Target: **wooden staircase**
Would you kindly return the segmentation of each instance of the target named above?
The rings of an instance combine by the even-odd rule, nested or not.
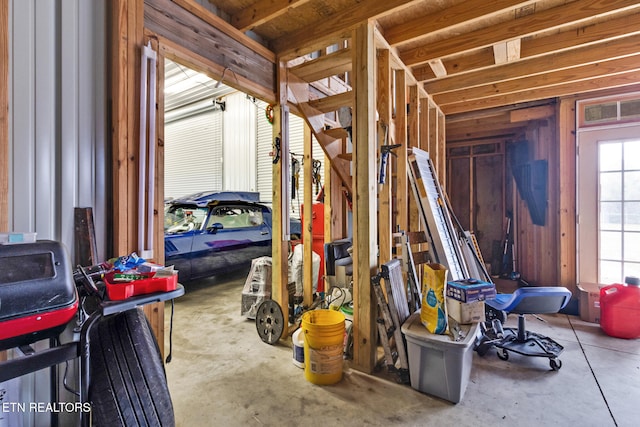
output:
[[[354,101],[353,92],[342,76],[352,71],[352,51],[350,47],[344,47],[336,51],[312,59],[308,56],[299,58],[289,61],[291,65],[287,68],[288,100],[296,106],[299,113],[307,123],[316,139],[330,161],[331,167],[336,171],[347,191],[352,192],[352,181],[350,169],[351,154],[348,148],[348,131],[340,126],[337,111],[344,107],[352,108]],[[347,46],[348,41],[343,40],[338,44]]]

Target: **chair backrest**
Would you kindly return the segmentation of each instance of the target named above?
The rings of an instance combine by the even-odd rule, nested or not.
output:
[[[519,314],[534,314],[555,313],[559,311],[567,305],[572,295],[570,291],[564,287],[526,287],[524,288],[518,288],[513,295],[513,302],[509,305],[515,307],[508,312]]]

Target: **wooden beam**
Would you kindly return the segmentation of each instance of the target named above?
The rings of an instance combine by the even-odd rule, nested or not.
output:
[[[521,102],[537,100],[562,96],[568,96],[579,93],[586,93],[606,89],[626,86],[635,87],[640,79],[640,71],[630,71],[632,72],[618,74],[618,75],[592,79],[544,88],[521,91],[505,95],[448,105],[440,107],[445,114],[454,114],[503,106]]]
[[[446,152],[446,121],[444,113],[438,108],[433,108],[436,111],[437,131],[438,159],[440,170],[438,174],[439,176],[440,183],[443,189],[446,188],[446,176],[447,178],[446,169],[447,161]]]
[[[616,38],[628,36],[640,33],[640,13],[630,13],[628,12],[597,23],[588,23],[576,30],[573,28],[544,36],[527,38],[522,40],[521,47],[521,53],[522,59],[545,54],[549,52],[565,50],[573,48],[580,45],[585,45],[593,43],[598,43]]]
[[[228,68],[224,84],[245,91],[240,78],[250,81],[253,85],[262,87],[261,92],[275,94],[275,55],[271,52],[192,0],[145,0],[144,24],[147,30],[182,47],[185,52],[192,52],[223,69]]]
[[[576,120],[575,102],[577,98],[572,96],[561,100],[558,109],[557,131],[559,155],[559,167],[560,171],[558,187],[559,195],[559,222],[558,226],[559,246],[559,285],[567,287],[573,292],[576,290],[577,276],[576,220],[577,216],[576,199],[576,142],[575,138]]]
[[[593,24],[585,25],[577,30],[573,29],[551,34],[546,36],[529,37],[521,40],[520,59],[524,59],[575,48],[582,45],[601,43],[613,39],[638,34],[640,30],[640,15],[636,13]],[[464,55],[441,59],[450,76],[482,68],[487,68],[494,65],[493,48],[483,48]],[[435,75],[428,63],[412,67],[412,72],[416,79],[420,81],[435,79]]]
[[[588,1],[571,2],[514,20],[506,23],[502,22],[498,24],[453,36],[435,43],[425,43],[400,52],[400,57],[406,65],[413,65],[431,60],[480,48],[511,39],[520,38],[553,28],[581,21],[599,15],[628,10],[640,7],[636,0],[590,0]]]
[[[493,45],[495,64],[498,65],[514,61],[520,59],[520,52],[521,44],[520,39],[511,40],[497,43]]]
[[[521,109],[516,109],[510,112],[510,123],[518,123],[531,120],[536,120],[547,119],[556,115],[556,105],[546,105],[537,107]]]
[[[212,27],[224,33],[224,34],[237,42],[262,56],[270,62],[275,63],[276,59],[276,55],[263,45],[247,36],[245,33],[227,22],[198,3],[194,0],[172,0],[172,1],[203,21],[207,23]],[[309,1],[307,0],[297,0],[300,2]],[[289,3],[296,0],[290,0]]]
[[[559,53],[527,59],[484,70],[479,70],[455,76],[448,77],[435,81],[425,83],[425,90],[433,95],[445,92],[457,90],[464,87],[476,86],[531,76],[537,74],[549,73],[555,71],[628,56],[636,55],[640,41],[640,34],[613,40],[593,46],[586,46]]]
[[[395,73],[395,103],[396,107],[395,112],[395,143],[402,145],[396,150],[397,156],[397,183],[396,204],[397,215],[395,222],[399,229],[404,231],[408,231],[408,202],[409,194],[407,168],[408,137],[407,128],[407,97],[406,74],[405,70],[397,70]]]
[[[396,45],[412,41],[425,36],[427,34],[433,33],[456,26],[467,25],[476,21],[488,19],[496,15],[506,12],[515,8],[525,6],[535,1],[509,0],[500,0],[488,2],[483,0],[468,0],[450,7],[410,19],[392,27],[385,29],[384,36],[391,45]]]
[[[352,53],[350,48],[345,48],[338,51],[300,64],[290,68],[289,71],[293,73],[301,79],[310,82],[316,81],[321,79],[351,71],[352,57]]]
[[[287,103],[286,66],[280,61],[277,74],[278,88],[278,103],[274,109],[274,118],[272,138],[275,150],[275,140],[280,140],[280,160],[273,164],[272,197],[273,210],[272,215],[272,299],[277,302],[282,310],[285,322],[288,322],[289,315],[288,304],[288,240],[284,234],[283,222],[288,219],[289,213],[284,211],[281,207],[286,196],[288,187],[284,165],[284,161],[289,158],[289,150],[287,132],[284,128],[286,125],[283,110]],[[284,333],[282,339],[286,339],[288,334]]]
[[[331,112],[336,111],[341,107],[351,107],[353,104],[353,95],[350,91],[342,93],[313,100],[308,101],[309,106],[323,113],[327,113]]]
[[[376,96],[376,108],[379,118],[377,127],[378,135],[378,146],[376,152],[378,156],[382,155],[382,145],[391,144],[391,122],[392,110],[391,87],[392,83],[391,78],[390,53],[388,49],[377,49]],[[388,154],[385,183],[378,186],[378,231],[379,252],[378,264],[381,265],[391,260],[392,254],[392,216],[391,187],[392,177],[390,176],[391,160]],[[387,134],[387,140],[383,137]]]
[[[192,69],[207,75],[213,79],[220,80],[225,72],[225,67],[215,62],[209,57],[205,57],[188,49],[184,46],[176,43],[171,40],[152,32],[148,32],[149,37],[158,39],[159,45],[159,52],[167,58],[185,65]],[[252,78],[227,72],[225,79],[225,83],[233,86],[245,93],[263,100],[270,103],[274,103],[276,99],[274,87],[266,87],[257,83]]]
[[[114,26],[112,48],[113,110],[112,117],[113,129],[113,173],[114,253],[120,255],[127,254],[137,249],[137,226],[136,222],[137,212],[137,190],[138,132],[139,92],[140,47],[143,43],[143,0],[116,0],[113,4],[113,21]]]
[[[479,86],[434,95],[434,100],[441,106],[449,104],[511,93],[534,88],[540,88],[595,78],[614,75],[640,69],[640,54],[627,57],[599,62],[542,74]]]
[[[243,32],[250,30],[257,26],[281,16],[293,10],[310,2],[312,0],[260,0],[232,15],[230,21],[234,27]]]
[[[313,187],[309,184],[313,182],[312,163],[313,165],[312,146],[312,133],[310,128],[307,123],[304,123],[303,136],[303,180],[305,184],[303,191],[303,255],[303,304],[308,307],[313,303],[313,247],[312,249],[313,241]]]
[[[356,100],[353,112],[354,120],[354,184],[355,194],[353,206],[353,235],[354,249],[353,253],[354,339],[354,351],[353,362],[355,368],[371,374],[375,366],[377,329],[375,319],[376,314],[374,300],[371,289],[371,278],[375,273],[377,263],[376,252],[377,217],[371,214],[376,211],[375,115],[375,95],[374,80],[369,77],[375,68],[375,57],[373,28],[372,24],[366,22],[361,24],[355,29],[354,39],[353,80]]]
[[[448,141],[465,140],[476,138],[482,138],[493,135],[516,133],[527,123],[501,123],[489,121],[487,123],[476,126],[470,125],[459,126],[453,125],[447,125],[447,137]]]
[[[442,63],[447,71],[447,75],[450,76],[470,71],[481,68],[487,68],[495,65],[493,49],[489,47],[470,52],[465,55],[442,59]],[[410,69],[416,80],[421,81],[428,81],[436,78],[436,77],[429,63],[416,65]]]
[[[408,118],[408,123],[409,143],[414,147],[420,147],[420,108],[419,91],[417,85],[411,85],[409,88],[408,113],[407,120]]]
[[[447,71],[441,59],[436,59],[429,61],[429,65],[432,70],[434,75],[438,78],[443,77],[447,75]]]
[[[415,85],[409,86],[408,113],[408,144],[411,147],[420,147],[420,109],[419,88]],[[419,212],[416,199],[413,195],[413,191],[409,191],[410,195],[408,200],[409,212],[409,223],[407,231],[418,231],[421,229]]]
[[[430,126],[429,103],[429,98],[420,98],[419,101],[419,143],[419,148],[425,151],[429,151],[430,143]]]
[[[458,134],[451,135],[447,133],[447,144],[449,145],[476,140],[486,140],[498,138],[507,139],[511,139],[523,134],[526,129],[526,125],[512,128],[498,128],[482,131],[470,133],[466,135]]]
[[[8,28],[9,0],[0,0],[0,232],[8,232],[9,202],[8,198],[9,190],[9,169],[8,165],[9,149],[9,137],[8,133],[9,125],[9,102],[8,98],[9,76],[9,39]]]
[[[281,37],[272,42],[273,51],[283,58],[290,58],[302,55],[332,44],[331,41],[342,38],[349,38],[352,30],[362,23],[381,14],[387,14],[412,2],[412,0],[388,0],[384,2],[377,0],[364,0],[326,17],[322,24],[303,28]]]

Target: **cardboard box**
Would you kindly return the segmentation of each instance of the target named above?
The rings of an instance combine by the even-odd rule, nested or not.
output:
[[[460,324],[467,324],[485,322],[485,305],[484,301],[477,301],[469,303],[464,303],[453,298],[447,297],[446,300],[448,316],[454,319]]]
[[[486,282],[476,279],[465,279],[463,280],[451,281],[447,282],[447,287],[446,296],[453,298],[459,301],[468,303],[478,301],[495,298],[496,295],[495,284]]]
[[[598,284],[590,283],[581,283],[578,285],[579,297],[579,312],[581,320],[593,323],[600,323],[600,287]]]
[[[462,325],[461,329],[466,335],[462,341],[453,341],[449,335],[431,334],[421,322],[419,311],[412,314],[403,325],[401,329],[406,338],[409,367],[410,380],[412,388],[431,395],[456,403],[461,401],[469,381],[472,366],[473,354],[473,345],[479,330],[478,322],[471,325]]]

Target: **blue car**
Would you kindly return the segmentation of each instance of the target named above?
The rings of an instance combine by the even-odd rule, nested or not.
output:
[[[252,259],[264,256],[271,256],[272,238],[272,214],[269,205],[259,202],[259,192],[202,192],[168,202],[165,207],[165,266],[173,265],[178,271],[180,281],[184,282],[250,266]],[[292,239],[301,235],[301,224],[299,220],[291,219],[291,231]]]

